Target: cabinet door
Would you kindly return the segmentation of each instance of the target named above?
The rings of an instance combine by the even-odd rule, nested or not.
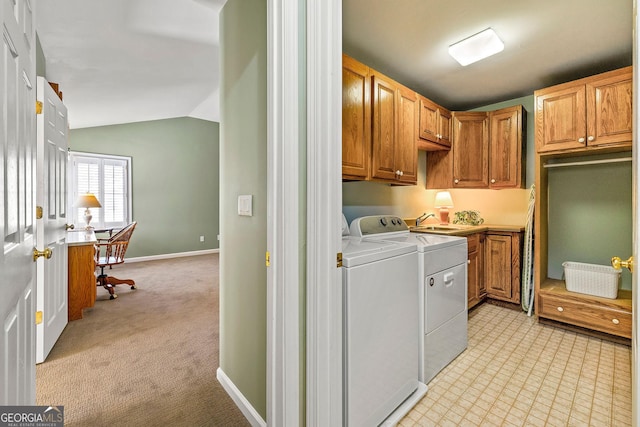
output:
[[[467,272],[468,288],[468,308],[471,308],[476,305],[484,299],[486,294],[483,277],[483,268],[482,245],[483,240],[481,240],[482,234],[475,234],[467,237],[468,245],[468,268]]]
[[[371,128],[370,77],[369,67],[343,54],[342,89],[343,93],[342,104],[342,171],[343,179],[367,179],[369,174],[369,160],[371,153]]]
[[[417,181],[417,149],[416,145],[418,137],[417,135],[418,123],[418,102],[415,92],[403,86],[399,86],[398,91],[398,124],[394,157],[396,159],[395,168],[398,173],[397,180],[403,183],[411,183],[415,184]]]
[[[439,106],[438,115],[438,127],[440,135],[440,139],[439,143],[446,147],[451,147],[451,135],[452,117],[451,112]]]
[[[514,106],[490,112],[490,165],[489,169],[490,179],[489,184],[490,188],[515,188],[520,187],[524,184],[523,167],[524,140],[522,130],[523,110],[522,106]]]
[[[396,101],[397,93],[397,84],[392,80],[378,73],[374,73],[372,78],[373,96],[373,112],[372,169],[372,177],[377,179],[396,180],[395,155],[397,114],[396,109],[399,103]]]
[[[581,84],[575,86],[567,87],[558,90],[550,89],[535,92],[536,147],[538,152],[545,152],[576,148],[583,148],[586,144],[585,140],[586,132],[585,85]]]
[[[630,68],[625,68],[610,77],[603,79],[599,79],[586,84],[587,108],[587,145],[593,146],[626,142],[631,146],[632,136],[632,73]]]
[[[486,259],[485,270],[485,280],[488,296],[508,300],[512,300],[512,240],[510,235],[499,235],[487,234],[485,242]]]
[[[483,112],[453,113],[453,179],[454,188],[488,188],[488,162],[489,156],[488,113]]]
[[[436,104],[432,101],[422,96],[418,96],[419,100],[419,108],[418,149],[429,151],[449,150],[451,146],[451,113],[447,110]]]
[[[419,128],[419,138],[428,141],[437,143],[439,138],[438,137],[438,106],[428,99],[421,96],[420,99]]]

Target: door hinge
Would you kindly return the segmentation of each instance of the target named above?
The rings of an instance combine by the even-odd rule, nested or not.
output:
[[[43,103],[40,101],[36,101],[36,114],[42,114],[43,108]]]
[[[342,267],[343,265],[343,255],[340,251],[338,254],[337,252],[337,267]]]
[[[36,206],[36,219],[42,219],[43,217],[43,208],[40,206]]]
[[[270,265],[270,255],[269,251],[266,251],[265,259],[265,263],[268,268]]]
[[[42,323],[43,319],[43,312],[41,311],[37,311],[35,314],[35,321],[36,325],[38,325]]]

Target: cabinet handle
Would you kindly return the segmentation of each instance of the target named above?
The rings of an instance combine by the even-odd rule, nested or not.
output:
[[[456,184],[460,183],[459,182],[459,179],[455,179],[454,182]]]
[[[563,312],[564,310],[564,308],[560,306],[558,308],[557,306],[557,310],[560,312]]]
[[[579,138],[578,141],[579,143],[583,143],[585,142],[585,138],[583,137]]]
[[[470,266],[471,261],[469,260],[467,262]]]
[[[399,171],[399,175],[402,176],[403,176],[403,171]]]
[[[495,179],[491,179],[491,183],[493,184],[497,181]]]
[[[612,318],[612,323],[616,325],[617,325],[621,322],[617,319],[615,317],[613,320]]]
[[[590,135],[588,138],[588,142],[589,140],[590,142],[595,140],[595,137]]]

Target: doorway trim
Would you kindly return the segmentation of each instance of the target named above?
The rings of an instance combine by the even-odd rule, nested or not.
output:
[[[300,425],[302,403],[300,395],[301,374],[300,369],[301,348],[300,291],[300,273],[302,266],[300,255],[301,234],[299,228],[301,214],[300,167],[300,110],[301,106],[299,88],[304,75],[300,70],[300,29],[302,22],[300,8],[306,0],[268,0],[267,5],[267,252],[266,256],[267,274],[267,425],[289,427]]]
[[[342,135],[342,110],[336,106],[342,105],[342,0],[307,1],[307,224],[307,305],[306,328],[307,333],[306,406],[306,426],[333,426],[342,425],[343,401],[342,394],[342,272],[337,263],[337,254],[341,252],[341,241],[342,181],[341,177]]]

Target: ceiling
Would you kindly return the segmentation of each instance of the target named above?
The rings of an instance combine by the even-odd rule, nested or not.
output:
[[[343,0],[343,48],[346,53],[452,110],[463,110],[531,94],[535,89],[628,65],[632,63],[632,0],[482,0],[457,0],[453,2],[438,0]],[[37,2],[37,31],[45,55],[48,79],[59,84],[69,111],[70,128],[78,128],[186,116],[219,121],[219,58],[218,13],[227,0],[57,0]],[[491,26],[505,42],[504,52],[463,68],[448,55],[447,46]]]
[[[48,80],[59,84],[68,110],[70,128],[77,128],[187,116],[219,121],[219,64],[218,15],[226,0],[57,0],[37,2],[36,17],[37,32],[46,60],[46,72]]]
[[[432,0],[343,0],[343,48],[344,52],[451,110],[464,110],[530,94],[537,89],[632,64],[632,0],[537,0],[533,1],[513,0],[458,0],[454,1]],[[448,55],[448,46],[491,26],[505,43],[504,51],[485,60],[463,67]]]

